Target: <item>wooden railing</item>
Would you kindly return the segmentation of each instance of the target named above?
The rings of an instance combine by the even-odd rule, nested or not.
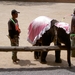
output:
[[[67,50],[65,46],[59,46],[61,47],[57,46],[30,46],[32,47],[26,46],[27,47],[23,46],[18,46],[20,47],[12,46],[0,46],[0,52],[4,52],[13,51],[22,51],[20,52],[24,51],[26,52],[30,51],[28,52],[37,51],[46,51],[59,50]],[[75,50],[75,47],[71,47],[71,50]]]

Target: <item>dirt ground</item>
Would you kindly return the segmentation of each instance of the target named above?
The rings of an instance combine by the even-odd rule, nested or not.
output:
[[[8,24],[7,26],[8,21],[11,17],[11,11],[12,9],[16,9],[16,10],[20,11],[20,13],[18,19],[21,30],[20,39],[20,46],[31,46],[31,44],[27,41],[27,37],[28,27],[31,21],[37,17],[40,16],[47,16],[54,19],[58,19],[57,20],[66,22],[70,24],[71,18],[72,18],[71,14],[73,13],[73,9],[75,8],[75,3],[58,3],[42,2],[34,2],[36,3],[32,2],[14,2],[4,1],[0,1],[0,46],[10,46],[10,41],[7,36],[8,34]],[[0,68],[26,68],[35,67],[33,68],[38,67],[52,67],[50,66],[54,67],[52,66],[66,67],[68,66],[67,61],[67,52],[65,51],[61,51],[61,56],[62,62],[61,64],[57,64],[54,62],[55,58],[55,56],[54,51],[50,51],[47,56],[46,61],[47,59],[47,64],[42,64],[38,61],[40,60],[35,60],[34,57],[33,52],[18,52],[18,58],[20,59],[19,64],[16,65],[12,63],[11,57],[12,53],[10,52],[0,52]],[[75,58],[71,58],[72,64],[72,66],[75,66]],[[65,19],[62,18],[66,17],[65,18]]]

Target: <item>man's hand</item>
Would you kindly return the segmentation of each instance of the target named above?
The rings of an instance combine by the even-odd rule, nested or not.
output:
[[[75,36],[70,36],[71,39],[75,39]]]

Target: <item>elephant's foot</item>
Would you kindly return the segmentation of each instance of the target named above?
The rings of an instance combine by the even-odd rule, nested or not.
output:
[[[44,61],[40,61],[40,63],[45,64],[48,62],[45,60]]]
[[[56,58],[55,63],[62,63],[62,60],[61,59],[57,60]]]
[[[42,58],[40,58],[40,63],[45,64],[47,63],[46,59]]]
[[[47,51],[43,51],[42,53],[41,51],[40,62],[40,63],[45,64],[47,63],[46,59],[47,53]]]
[[[38,55],[34,55],[34,59],[37,59],[35,60],[39,59],[39,56]]]
[[[34,52],[34,59],[37,59],[35,60],[39,59],[39,52]]]

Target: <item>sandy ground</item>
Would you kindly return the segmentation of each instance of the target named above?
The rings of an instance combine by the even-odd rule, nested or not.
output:
[[[55,3],[45,2],[35,3],[31,2],[33,3],[21,2],[12,2],[0,1],[0,46],[10,46],[10,42],[7,36],[8,34],[8,27],[7,23],[10,18],[11,18],[11,14],[10,13],[12,9],[16,9],[16,10],[20,11],[20,13],[18,19],[21,30],[20,39],[20,46],[31,46],[31,45],[27,40],[27,34],[28,30],[27,30],[29,25],[32,20],[39,16],[47,16],[51,18],[57,19],[57,20],[66,22],[70,24],[71,18],[72,18],[71,13],[72,15],[73,10],[75,7],[75,3]],[[67,54],[66,56],[67,52],[65,51],[61,51],[61,56],[62,62],[61,64],[57,64],[53,61],[55,60],[54,51],[50,51],[47,56],[46,61],[47,59],[47,64],[41,64],[38,59],[37,61],[36,61],[33,56],[33,52],[18,52],[18,58],[20,59],[19,64],[16,65],[12,63],[11,57],[12,53],[10,52],[0,52],[0,68],[26,68],[35,67],[33,68],[38,67],[48,67],[52,66],[53,68],[53,66],[66,67],[68,66],[66,58],[67,58]],[[75,58],[71,58],[72,64],[72,66],[75,66]],[[62,18],[65,17],[65,19]]]

